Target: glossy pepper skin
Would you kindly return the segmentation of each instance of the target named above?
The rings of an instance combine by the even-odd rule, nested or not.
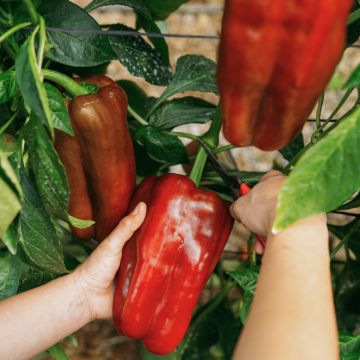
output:
[[[70,188],[69,211],[70,215],[82,219],[92,219],[97,222],[94,226],[84,229],[72,228],[73,233],[79,238],[85,240],[95,237],[98,241],[102,241],[114,228],[126,213],[135,185],[136,170],[133,147],[127,124],[127,98],[125,92],[112,80],[104,76],[94,76],[81,80],[99,85],[98,93],[78,96],[68,103],[68,108],[75,137],[70,136],[57,130],[55,141],[55,146],[64,165],[67,173]]]
[[[316,103],[317,99],[330,79],[341,56],[344,45],[347,17],[354,0],[226,0],[223,18],[218,63],[218,83],[220,91],[225,138],[236,146],[254,145],[262,150],[277,150],[287,145],[301,130]]]
[[[130,205],[129,212],[140,201],[147,203],[147,214],[141,227],[125,245],[118,275],[114,301],[114,319],[118,331],[131,338],[142,339],[149,352],[159,354],[168,354],[179,344],[187,330],[194,309],[202,290],[215,267],[232,229],[233,220],[229,212],[229,204],[223,200],[214,192],[198,189],[192,181],[183,175],[169,174],[159,177],[148,177],[139,186]]]

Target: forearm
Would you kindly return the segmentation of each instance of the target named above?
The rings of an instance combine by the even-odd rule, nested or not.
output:
[[[267,359],[271,360],[294,359],[305,359],[330,360],[338,358],[336,321],[331,288],[330,264],[328,250],[328,235],[325,222],[318,217],[300,222],[287,230],[275,236],[269,235],[266,249],[252,308],[235,354],[235,359]]]
[[[0,338],[7,341],[0,341],[0,359],[28,359],[49,347],[80,328],[91,320],[91,315],[83,295],[79,292],[72,275],[68,275],[55,280],[43,286],[5,300],[0,303]]]

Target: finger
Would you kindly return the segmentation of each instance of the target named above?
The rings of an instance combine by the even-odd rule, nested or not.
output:
[[[238,222],[242,222],[241,219],[241,215],[243,211],[246,201],[247,201],[246,198],[247,195],[245,195],[241,197],[234,202],[232,204],[230,207],[230,213],[234,219],[238,221]]]
[[[110,235],[101,243],[99,247],[102,246],[116,256],[120,254],[125,243],[129,240],[136,230],[140,227],[144,220],[146,212],[146,203],[140,202],[131,213],[121,220],[120,222]]]
[[[263,176],[260,180],[260,182],[261,182],[274,177],[281,176],[285,177],[285,175],[279,171],[277,170],[272,170],[270,171]]]

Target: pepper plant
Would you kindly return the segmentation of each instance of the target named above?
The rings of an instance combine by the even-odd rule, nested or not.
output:
[[[200,146],[195,157],[189,155],[181,139],[198,140],[194,134],[175,131],[177,126],[193,123],[203,124],[211,122],[210,130],[200,138],[216,154],[233,149],[233,145],[219,146],[220,112],[218,104],[202,100],[200,93],[219,94],[216,80],[217,64],[201,55],[185,54],[178,59],[174,69],[170,66],[168,45],[158,25],[187,0],[94,0],[84,9],[67,0],[1,0],[0,8],[0,300],[41,285],[71,271],[87,258],[96,245],[95,241],[80,241],[70,229],[91,229],[94,220],[69,214],[70,184],[61,156],[55,145],[56,134],[63,133],[70,137],[75,133],[66,107],[77,96],[97,93],[98,87],[86,79],[89,75],[104,74],[110,61],[119,61],[133,77],[133,81],[118,79],[117,84],[125,90],[128,99],[127,120],[133,142],[138,182],[150,175],[168,174],[172,165],[193,165],[190,177],[197,186],[215,191],[224,199],[232,200],[230,191],[208,164],[206,151]],[[289,176],[281,192],[274,227],[280,230],[300,219],[321,212],[340,214],[346,219],[345,225],[330,222],[329,229],[340,241],[330,239],[334,290],[340,333],[340,347],[344,360],[360,357],[360,338],[354,334],[360,327],[360,219],[355,209],[360,208],[360,99],[360,65],[347,79],[334,78],[330,85],[331,91],[337,90],[342,97],[332,114],[324,119],[321,112],[327,92],[319,97],[313,135],[305,144],[302,134],[280,151],[285,163],[273,165]],[[163,359],[229,359],[248,313],[255,289],[261,257],[251,252],[255,236],[250,236],[246,256],[231,254],[231,261],[225,255],[219,261],[206,287],[203,299],[198,305],[184,339],[173,353]],[[109,5],[123,5],[131,8],[137,16],[132,29],[122,24],[99,25],[88,12]],[[348,20],[346,46],[353,46],[360,34],[360,6],[356,0]],[[166,90],[157,98],[150,97],[135,82],[140,77],[153,86],[164,86]],[[263,173],[228,169],[253,186],[258,182]],[[54,358],[63,359],[67,356],[61,346],[56,345],[48,351]],[[338,116],[342,108],[355,93],[355,98],[345,115]],[[142,359],[158,358],[142,348]],[[85,78],[81,84],[73,80],[74,75]],[[138,30],[151,34],[139,36]],[[344,256],[337,256],[343,248]],[[198,95],[188,95],[189,90]]]

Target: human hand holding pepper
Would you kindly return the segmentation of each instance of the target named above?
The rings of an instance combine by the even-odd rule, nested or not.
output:
[[[238,221],[242,223],[251,231],[262,236],[266,237],[271,230],[271,229],[275,216],[276,203],[279,190],[286,178],[281,172],[273,170],[266,174],[256,186],[247,194],[237,199],[231,206],[230,211],[233,217]]]
[[[0,302],[0,336],[2,340],[0,344],[0,358],[5,359],[28,359],[43,351],[70,334],[76,331],[94,319],[103,319],[112,317],[112,308],[114,293],[114,285],[113,281],[121,260],[123,246],[141,224],[145,216],[146,208],[145,203],[140,203],[131,214],[125,217],[114,230],[97,248],[86,261],[72,273],[59,278],[41,286],[9,298]]]

